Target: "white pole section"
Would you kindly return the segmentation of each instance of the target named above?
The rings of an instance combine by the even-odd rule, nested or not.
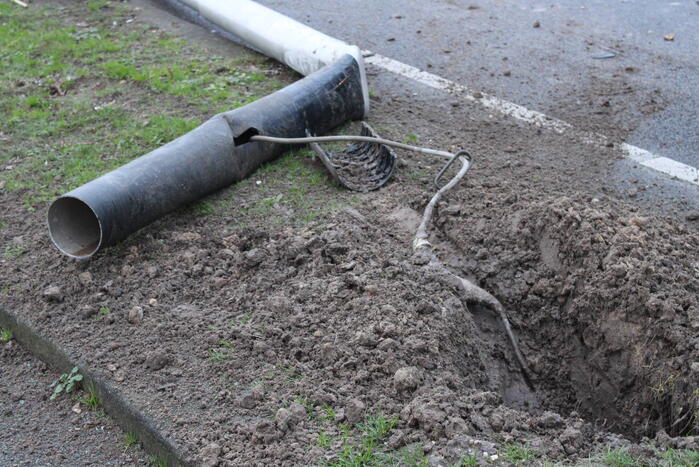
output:
[[[285,64],[305,76],[312,73],[325,66],[332,63],[345,54],[353,56],[359,66],[364,103],[365,116],[369,109],[368,88],[363,58],[359,48],[324,34],[275,11],[250,0],[179,0],[198,11],[200,15],[228,32],[239,37],[265,54]]]

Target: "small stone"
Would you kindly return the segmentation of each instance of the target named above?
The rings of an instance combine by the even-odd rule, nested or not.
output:
[[[127,320],[132,324],[139,324],[142,320],[144,315],[143,308],[139,306],[134,306],[129,312]]]
[[[175,240],[185,242],[191,242],[197,240],[201,238],[201,235],[195,232],[182,232],[184,233],[180,233],[175,236]]]
[[[95,315],[96,311],[94,307],[90,305],[85,305],[80,309],[79,313],[81,317],[81,318],[86,320],[91,318]]]
[[[157,299],[153,298],[150,298],[148,302],[149,306],[153,306],[153,307],[158,305],[158,303]]]
[[[424,252],[418,251],[412,257],[412,263],[415,265],[420,266],[428,264],[430,261],[430,255]]]
[[[411,366],[412,367],[402,367],[397,370],[394,375],[394,386],[397,392],[401,393],[415,390],[419,385],[421,381],[421,373],[419,369]]]
[[[532,27],[535,28],[540,28],[540,21],[536,20],[533,24]]]
[[[111,372],[116,372],[117,370],[117,368],[115,364],[111,363],[106,365],[107,370]]]
[[[201,461],[199,465],[203,467],[215,467],[219,465],[219,458],[221,454],[221,446],[216,443],[212,443],[204,447],[200,452],[200,457]]]
[[[271,312],[275,314],[284,315],[291,313],[293,310],[293,303],[288,297],[276,295],[269,298],[267,302],[267,306]]]
[[[80,281],[83,285],[89,285],[93,280],[91,273],[87,271],[80,273],[78,277]]]
[[[275,418],[276,423],[276,427],[281,431],[285,432],[293,427],[292,417],[292,413],[288,409],[284,408],[280,408],[277,412]]]
[[[654,442],[658,447],[666,449],[667,447],[671,446],[672,442],[672,438],[665,432],[666,431],[662,429],[657,432],[655,437]]]
[[[432,303],[423,300],[418,303],[415,307],[415,311],[421,315],[426,315],[439,312],[439,308]]]
[[[146,269],[146,271],[147,275],[151,278],[155,278],[158,274],[158,268],[154,266],[151,266]]]
[[[381,341],[377,347],[380,350],[385,350],[383,351],[396,349],[399,345],[397,341],[391,338],[386,338],[382,340]]]
[[[361,346],[365,347],[372,348],[376,346],[378,342],[377,336],[369,332],[359,331],[356,336],[357,343]]]
[[[563,427],[565,423],[561,415],[554,412],[546,411],[536,420],[538,425],[544,428],[556,428]]]
[[[257,386],[251,390],[246,392],[239,398],[238,403],[240,407],[248,409],[252,409],[258,405],[259,401],[263,399],[263,391],[261,387]]]
[[[366,217],[361,214],[360,212],[355,209],[351,208],[347,208],[342,211],[342,212],[347,214],[352,217],[356,220],[360,222],[366,222]]]
[[[304,421],[307,419],[307,415],[306,408],[302,405],[296,402],[292,402],[289,407],[289,411],[291,412],[294,425]]]
[[[146,357],[145,363],[146,367],[154,371],[159,370],[171,364],[173,359],[167,354],[163,352],[153,352]]]
[[[511,71],[509,70],[505,70],[507,71],[503,72],[503,76],[507,77],[511,76]]]
[[[252,268],[257,266],[263,262],[266,255],[262,249],[256,248],[245,252],[244,256],[245,258],[245,263],[248,268]]]
[[[452,204],[447,206],[441,210],[444,214],[451,216],[458,216],[460,213],[462,208],[461,204]]]
[[[692,362],[692,364],[690,366],[691,371],[695,373],[699,373],[699,362]]]
[[[563,431],[559,437],[559,440],[564,448],[565,452],[570,455],[577,453],[582,446],[583,442],[583,437],[582,433],[578,430],[572,427],[568,427]]]
[[[353,424],[357,423],[362,420],[365,408],[365,404],[358,399],[350,399],[346,405],[345,410],[345,417],[348,423]]]
[[[464,420],[460,417],[456,417],[454,418],[448,418],[444,425],[445,429],[445,433],[448,438],[452,438],[468,431],[468,426]]]
[[[685,216],[686,220],[691,221],[695,221],[699,220],[699,211],[695,211],[691,212]]]
[[[60,287],[56,286],[51,286],[44,290],[43,295],[48,301],[55,301],[59,302],[63,300],[64,296]]]
[[[269,420],[263,419],[256,422],[252,428],[252,438],[253,442],[258,442],[267,443],[274,440],[278,438],[275,427],[275,423]]]

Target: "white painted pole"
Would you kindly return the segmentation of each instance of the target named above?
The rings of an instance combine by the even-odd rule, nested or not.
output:
[[[369,103],[368,88],[363,58],[359,48],[324,34],[275,11],[250,0],[179,0],[199,12],[200,15],[228,32],[239,37],[265,54],[285,64],[305,76],[335,61],[345,54],[351,55],[359,65],[364,102],[365,116],[369,111]]]

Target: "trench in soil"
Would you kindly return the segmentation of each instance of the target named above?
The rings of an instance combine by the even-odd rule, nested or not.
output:
[[[623,389],[615,382],[614,377],[587,361],[593,350],[586,347],[579,336],[572,336],[566,348],[549,348],[544,357],[548,360],[560,361],[558,375],[534,375],[530,384],[519,370],[510,344],[501,321],[494,311],[479,305],[473,305],[468,307],[485,343],[483,347],[480,356],[485,365],[489,389],[499,393],[505,404],[511,407],[536,413],[545,410],[551,410],[567,416],[574,412],[587,421],[602,429],[622,434],[632,439],[638,439],[643,436],[652,436],[661,428],[671,433],[673,428],[662,423],[661,406],[654,408],[655,413],[648,417],[646,409],[638,407],[638,414],[629,414],[618,410],[616,402]],[[518,328],[515,333],[520,346],[530,349],[528,333]],[[552,323],[547,331],[552,335],[561,333],[560,327]],[[614,353],[608,357],[620,362],[625,360],[623,353]],[[525,358],[529,361],[541,358],[537,353],[527,352]],[[636,425],[639,417],[646,420],[641,426]],[[632,394],[626,394],[633,399],[638,399]],[[615,372],[619,365],[614,365]]]
[[[529,327],[525,324],[512,329],[528,363],[537,369],[527,381],[519,367],[502,322],[496,312],[486,307],[470,304],[467,309],[480,335],[479,356],[487,376],[487,389],[499,393],[505,405],[536,414],[548,410],[567,416],[571,415],[582,418],[598,429],[618,433],[636,441],[645,436],[653,438],[660,429],[672,436],[692,435],[692,419],[679,419],[676,413],[692,413],[693,407],[678,407],[676,400],[683,388],[666,392],[662,398],[653,393],[649,369],[637,365],[639,349],[650,345],[639,328],[609,317],[599,317],[599,328],[624,335],[626,341],[637,343],[623,348],[601,346],[596,348],[584,342],[603,342],[604,336],[583,335],[590,330],[584,323],[571,324],[552,320]],[[668,350],[658,343],[647,350],[644,360],[662,358]],[[466,277],[455,265],[463,259],[451,256],[451,270]],[[447,250],[456,251],[453,245],[448,245]],[[559,306],[566,307],[568,302]]]

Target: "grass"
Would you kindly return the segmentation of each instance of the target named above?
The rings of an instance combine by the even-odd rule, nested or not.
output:
[[[101,404],[98,396],[96,387],[92,384],[88,384],[85,390],[87,396],[82,398],[81,397],[80,402],[84,404],[91,410],[97,410]]]
[[[212,348],[208,350],[208,359],[213,363],[220,363],[226,360],[227,358],[227,354],[223,351],[219,349]]]
[[[6,245],[3,254],[3,259],[14,259],[18,257],[28,251],[24,246],[14,243]]]
[[[649,459],[635,456],[630,453],[628,447],[622,447],[615,449],[608,449],[603,453],[592,459],[591,465],[603,465],[607,467],[644,467],[648,466],[659,467],[683,467],[699,465],[699,451],[688,449],[675,449],[669,448],[665,450],[656,449],[653,459]]]
[[[130,432],[125,434],[124,439],[124,444],[127,450],[128,449],[135,449],[139,444],[138,438],[137,438],[136,434]]]
[[[419,138],[416,134],[412,132],[408,132],[404,139],[404,143],[413,145],[418,143],[420,139]]]
[[[672,467],[695,466],[699,465],[699,451],[695,450],[685,450],[668,448],[666,451],[661,452],[659,456],[661,460],[659,463],[659,467]]]
[[[331,440],[328,434],[323,430],[321,430],[318,435],[318,438],[316,443],[319,447],[323,448],[327,448],[330,446]]]
[[[360,431],[360,435],[356,443],[351,443],[347,442],[348,435],[346,431],[344,436],[345,442],[337,459],[325,464],[329,467],[382,466],[395,465],[395,455],[391,455],[382,450],[384,441],[387,439],[398,421],[398,417],[387,418],[383,415],[369,416],[362,425],[357,427]]]
[[[501,454],[503,459],[515,465],[530,465],[537,456],[535,452],[524,445],[517,443],[510,443],[505,446],[504,452]]]
[[[13,339],[13,334],[11,330],[10,329],[0,328],[0,343],[6,343]]]
[[[18,8],[8,3],[0,3],[0,60],[4,65],[0,78],[0,111],[4,116],[1,136],[6,140],[0,153],[0,163],[12,169],[0,171],[5,190],[19,193],[27,211],[34,211],[52,199],[168,142],[189,131],[214,114],[246,104],[284,86],[270,60],[258,56],[233,59],[214,57],[177,38],[137,21],[126,23],[133,15],[127,6],[117,1],[98,1],[84,11],[36,5],[29,9]],[[259,169],[252,177],[189,206],[182,214],[193,216],[217,216],[226,220],[228,230],[235,231],[264,220],[267,225],[289,224],[301,227],[320,221],[353,201],[330,180],[321,164],[311,162],[312,151],[298,149]],[[15,259],[24,253],[21,246],[8,246],[4,252],[5,259]]]
[[[305,226],[329,215],[347,205],[353,204],[352,197],[344,197],[345,193],[330,179],[322,166],[311,162],[312,151],[308,150],[296,150],[283,155],[278,159],[261,167],[250,178],[223,192],[220,196],[215,196],[194,207],[195,214],[212,214],[229,218],[232,209],[236,211],[236,222],[248,225],[248,219],[252,222],[263,218],[268,226],[288,223],[298,226]],[[241,204],[241,196],[253,199],[249,202]]]
[[[155,456],[150,456],[148,460],[148,464],[146,464],[150,467],[168,467],[168,465],[166,461]]]
[[[455,467],[474,467],[478,465],[478,457],[473,454],[466,454],[461,457],[461,458],[457,463]]]
[[[308,417],[312,420],[315,416],[314,411],[316,406],[307,399],[303,397],[297,397],[293,399],[293,402],[297,403],[303,406],[305,410]]]
[[[228,324],[232,327],[237,327],[235,326],[246,324],[251,321],[252,317],[249,315],[243,315],[242,317],[237,320],[239,321],[232,321],[232,322]]]
[[[303,375],[298,372],[295,368],[291,366],[277,365],[275,369],[280,370],[286,374],[289,381],[293,381],[298,380],[303,378]]]
[[[640,460],[630,455],[627,448],[622,447],[614,450],[609,449],[602,455],[600,459],[606,466],[613,467],[639,467],[643,465]]]
[[[129,7],[114,1],[92,1],[84,13],[61,7],[34,5],[26,10],[7,2],[0,3],[0,60],[3,64],[3,72],[0,76],[0,111],[3,115],[2,136],[6,141],[0,154],[0,163],[11,168],[0,173],[7,191],[21,191],[25,207],[30,210],[60,194],[84,183],[187,132],[211,115],[243,105],[281,87],[284,83],[271,76],[271,62],[264,58],[250,57],[231,59],[213,57],[175,37],[136,21],[125,23],[132,16]],[[19,250],[14,247],[4,255],[19,255]]]
[[[336,413],[334,409],[326,404],[322,404],[324,405],[321,405],[321,410],[323,413],[322,417],[321,415],[321,420],[327,422],[333,422],[335,421]]]
[[[230,342],[225,340],[221,340],[218,347],[214,348],[210,348],[207,352],[209,361],[216,364],[223,362],[229,358],[233,351],[233,344]]]

